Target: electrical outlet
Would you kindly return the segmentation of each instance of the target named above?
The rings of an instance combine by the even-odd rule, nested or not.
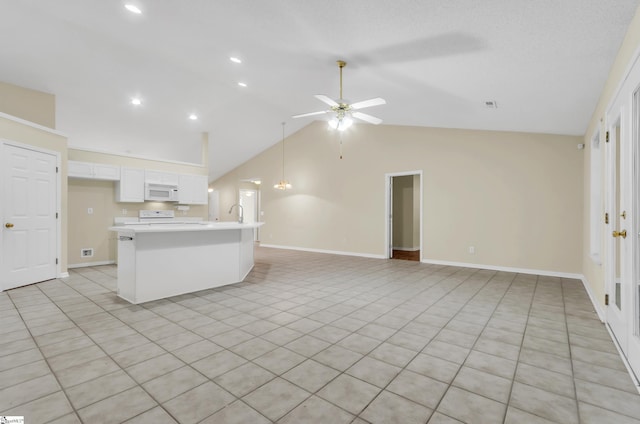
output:
[[[94,211],[93,212],[93,208],[89,207],[87,210],[87,213],[90,215],[92,215]]]
[[[81,257],[93,257],[94,252],[93,249],[94,248],[83,248],[85,249],[81,249]]]
[[[469,254],[475,254],[475,246],[469,246],[468,251]]]
[[[122,215],[127,215],[128,211],[126,208],[123,208],[121,212],[122,212]]]

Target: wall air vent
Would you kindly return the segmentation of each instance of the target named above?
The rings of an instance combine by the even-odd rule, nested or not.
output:
[[[489,100],[484,102],[486,108],[495,109],[497,109],[497,102],[493,100]]]
[[[84,248],[86,249],[81,249],[81,257],[85,258],[86,257],[92,257],[94,256],[94,252],[93,248]]]

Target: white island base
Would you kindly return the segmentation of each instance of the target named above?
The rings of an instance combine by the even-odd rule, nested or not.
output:
[[[146,302],[217,287],[243,281],[254,265],[254,229],[263,224],[211,223],[124,225],[109,228],[118,233],[118,249],[117,292],[118,296],[134,304]]]

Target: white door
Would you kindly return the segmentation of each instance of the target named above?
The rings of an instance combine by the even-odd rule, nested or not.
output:
[[[609,300],[606,310],[606,321],[636,376],[640,376],[640,186],[640,66],[636,61],[607,113],[608,142],[606,143],[607,189],[607,197],[606,210],[609,215],[609,224],[605,233],[607,257],[605,264],[606,290]]]
[[[243,189],[239,189],[239,203],[243,208],[243,217],[245,223],[253,223],[258,222],[258,197],[259,195],[257,190]],[[258,228],[254,232],[254,241],[258,241]]]
[[[57,270],[57,179],[57,156],[52,154],[2,142],[2,189],[0,193],[2,197],[1,215],[3,219],[1,231],[2,245],[2,261],[0,269],[0,287],[4,290],[55,278]]]
[[[627,293],[626,286],[629,281],[629,261],[628,254],[630,249],[628,236],[630,229],[628,225],[631,211],[626,205],[626,196],[624,196],[625,176],[628,170],[625,164],[623,149],[627,146],[628,135],[626,126],[625,105],[618,105],[617,114],[609,114],[609,119],[607,150],[607,203],[605,223],[609,220],[606,226],[607,264],[606,270],[608,302],[606,311],[607,321],[624,352],[627,340]]]
[[[633,75],[638,79],[634,81],[636,85],[632,101],[632,155],[634,159],[633,170],[634,174],[632,186],[630,192],[633,202],[634,210],[632,226],[631,248],[633,252],[631,260],[633,262],[632,269],[631,284],[629,284],[629,317],[627,349],[627,357],[631,367],[637,379],[640,378],[640,74],[640,68]]]

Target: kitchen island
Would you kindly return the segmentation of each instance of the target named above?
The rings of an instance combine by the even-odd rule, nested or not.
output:
[[[117,295],[130,302],[136,304],[217,287],[242,281],[254,266],[254,230],[264,223],[245,224],[234,222],[192,222],[172,223],[134,223],[110,227],[109,230],[118,233],[118,246]]]

